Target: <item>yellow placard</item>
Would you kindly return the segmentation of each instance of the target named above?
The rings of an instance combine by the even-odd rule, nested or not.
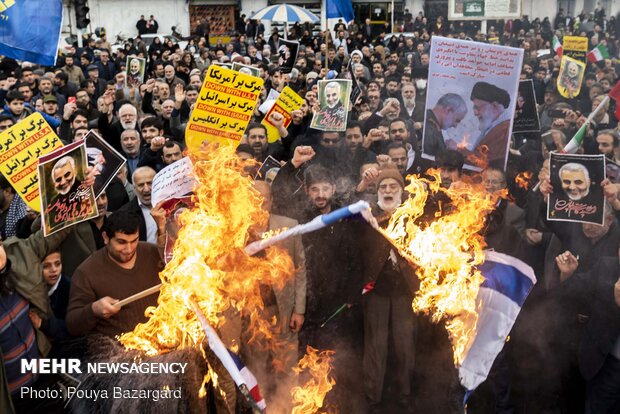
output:
[[[585,63],[567,56],[563,54],[560,67],[560,73],[557,80],[557,87],[560,94],[564,97],[570,99],[577,97],[579,94],[586,67]]]
[[[588,49],[588,38],[580,36],[563,36],[563,55],[585,62]]]
[[[197,152],[204,141],[236,146],[240,143],[249,122],[251,118],[263,85],[263,79],[234,71],[221,66],[211,65],[208,69],[199,96],[189,120],[186,131],[186,142],[190,152]]]
[[[268,136],[268,140],[270,143],[275,142],[280,138],[277,128],[270,122],[269,117],[273,112],[277,112],[283,115],[284,119],[284,127],[287,128],[292,120],[291,112],[295,110],[300,109],[304,102],[303,98],[293,91],[290,87],[286,86],[282,91],[274,104],[265,116],[261,123],[267,128]]]
[[[40,211],[40,195],[39,191],[37,162],[39,157],[47,154],[64,145],[51,127],[40,114],[36,112],[0,134],[0,170],[12,186],[29,207],[35,211]]]

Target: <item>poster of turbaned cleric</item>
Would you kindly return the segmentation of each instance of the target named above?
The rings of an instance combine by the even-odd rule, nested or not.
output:
[[[453,149],[462,153],[465,159],[465,168],[478,171],[490,164],[505,167],[507,159],[518,92],[520,69],[522,65],[523,50],[515,48],[441,37],[432,37],[424,128],[423,133],[423,157],[433,159],[439,153],[447,149]]]
[[[286,74],[291,72],[297,59],[297,57],[299,46],[299,42],[281,39],[279,40],[277,53],[278,59],[278,65],[281,72],[282,73]]]
[[[539,115],[537,109],[537,104],[534,91],[533,80],[520,80],[514,116],[513,133],[534,132],[540,131],[540,124]]]
[[[550,161],[550,180],[554,192],[548,196],[547,215],[548,220],[564,221],[603,224],[605,205],[605,196],[601,183],[605,178],[606,172],[605,159],[604,155],[585,155],[552,153]]]
[[[345,131],[346,127],[350,98],[350,94],[352,85],[351,80],[337,79],[332,80],[322,80],[318,82],[318,86],[319,110],[314,113],[311,123],[311,127],[323,131]]]
[[[93,187],[95,198],[99,198],[116,174],[126,162],[125,158],[112,147],[101,137],[91,129],[85,137],[87,160],[88,166],[96,170],[95,181]]]
[[[39,180],[41,199],[42,225],[43,231],[46,236],[71,225],[96,217],[98,213],[93,186],[96,169],[91,169],[88,173],[87,164],[86,146],[84,141],[78,141],[54,151],[47,155],[39,158],[38,164]]]

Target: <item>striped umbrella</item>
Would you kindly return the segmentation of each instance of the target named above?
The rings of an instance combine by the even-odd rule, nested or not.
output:
[[[318,23],[321,19],[306,9],[305,8],[286,4],[279,4],[266,7],[260,10],[250,17],[251,19],[290,23],[295,22],[305,22]]]

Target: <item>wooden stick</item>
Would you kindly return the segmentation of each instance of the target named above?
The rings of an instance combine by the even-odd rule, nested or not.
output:
[[[118,302],[113,305],[115,306],[121,307],[138,300],[157,292],[162,288],[162,284],[157,284],[159,285],[154,286],[143,291],[137,293]]]

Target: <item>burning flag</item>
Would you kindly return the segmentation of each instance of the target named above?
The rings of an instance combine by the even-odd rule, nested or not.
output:
[[[482,273],[484,279],[477,296],[477,304],[478,323],[473,328],[471,339],[464,350],[462,363],[458,370],[461,383],[466,389],[465,402],[475,388],[486,379],[496,357],[502,349],[525,300],[536,282],[536,278],[532,268],[516,258],[503,254],[487,250],[484,262],[476,268]]]
[[[463,362],[465,348],[472,338],[477,319],[477,309],[476,298],[484,278],[476,266],[484,262],[485,241],[480,233],[484,228],[487,214],[494,210],[497,200],[496,196],[487,193],[483,186],[465,183],[455,188],[445,189],[440,187],[440,177],[438,171],[429,171],[434,178],[431,180],[414,177],[406,190],[412,195],[393,214],[384,234],[399,251],[401,255],[413,264],[420,282],[420,289],[415,295],[413,306],[414,311],[428,314],[435,323],[445,319],[452,345],[455,364],[459,367]],[[443,193],[450,201],[431,223],[422,223],[417,220],[423,216],[428,196]]]
[[[262,198],[253,187],[251,179],[242,175],[243,167],[231,146],[221,146],[200,154],[203,158],[194,160],[194,173],[198,181],[193,199],[194,203],[177,217],[181,225],[171,258],[160,275],[162,284],[157,307],[145,310],[149,320],[145,323],[137,325],[133,332],[123,334],[119,339],[125,348],[143,351],[147,356],[160,355],[176,350],[202,349],[205,339],[212,345],[214,335],[208,336],[204,326],[210,326],[217,330],[226,329],[227,320],[224,315],[238,315],[246,320],[253,340],[263,338],[272,339],[272,321],[262,320],[260,313],[264,306],[260,290],[261,284],[279,288],[294,274],[293,262],[284,250],[278,247],[270,247],[261,258],[248,255],[243,249],[250,240],[254,224],[267,222],[268,214],[261,208]],[[236,384],[245,383],[226,351],[216,356],[223,362]],[[240,343],[225,343],[229,349],[237,350]],[[202,325],[198,315],[205,317]],[[267,339],[266,343],[278,343]]]

